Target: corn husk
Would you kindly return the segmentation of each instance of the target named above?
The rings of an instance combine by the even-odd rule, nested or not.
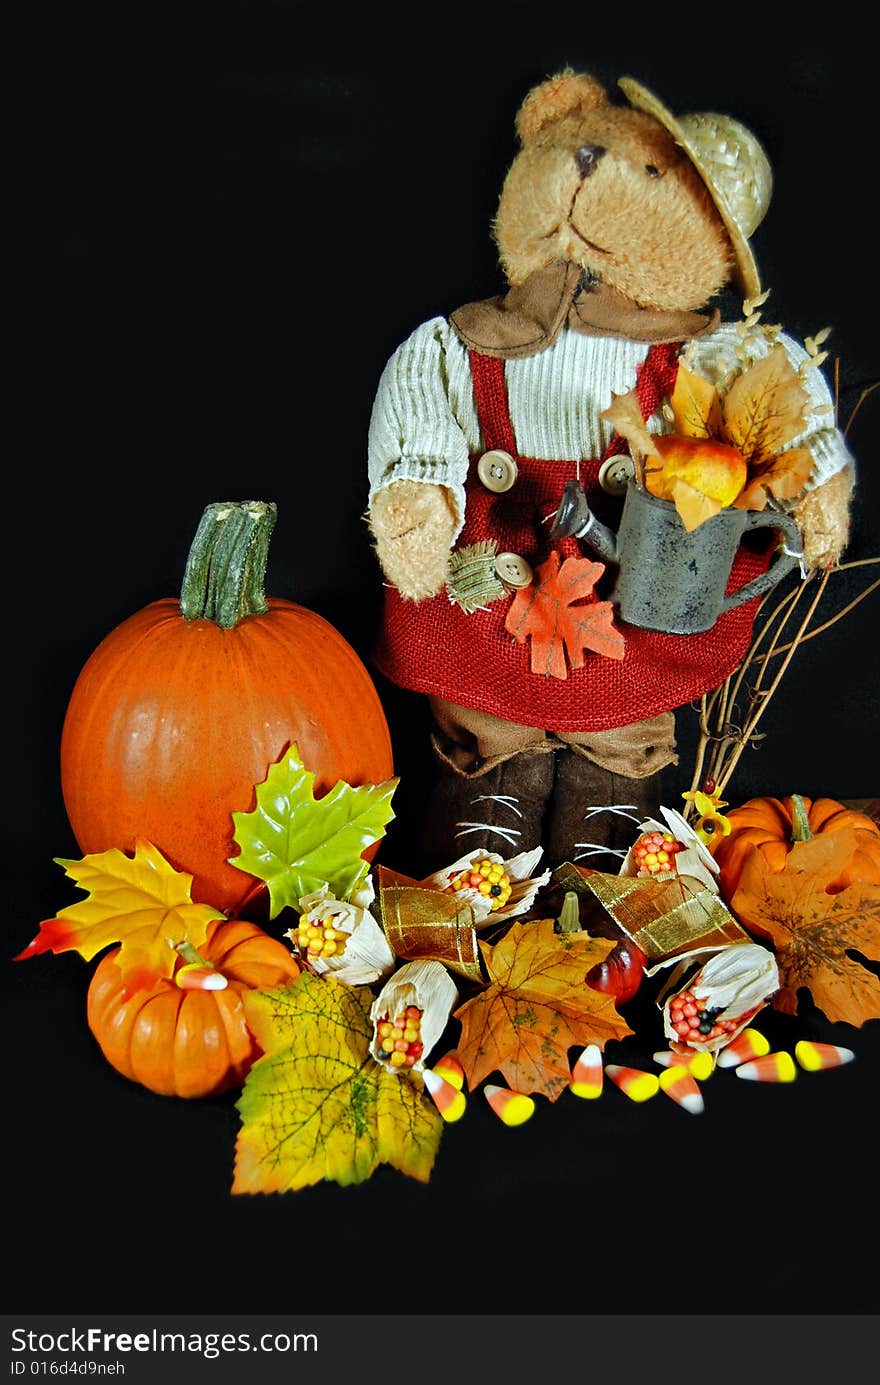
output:
[[[542,857],[542,847],[506,859],[484,849],[476,849],[461,857],[454,863],[419,882],[426,889],[448,891],[455,876],[483,859],[503,866],[511,883],[511,893],[503,908],[492,911],[489,899],[477,890],[466,888],[455,891],[456,897],[473,911],[474,925],[477,929],[491,924],[495,925],[523,914],[531,907],[539,891],[550,879],[549,869],[537,876],[532,876]]]
[[[370,1051],[372,1056],[380,1065],[397,1074],[405,1073],[414,1069],[396,1067],[385,1059],[379,1057],[380,1047],[377,1031],[378,1021],[398,1014],[409,1005],[417,1006],[422,1012],[420,1026],[421,1030],[422,1054],[413,1066],[416,1071],[422,1069],[430,1051],[434,1048],[446,1028],[450,1014],[458,998],[457,988],[443,963],[432,961],[408,961],[394,973],[385,984],[373,1003],[370,1013],[373,1029]]]
[[[331,973],[336,980],[349,986],[368,985],[390,974],[395,965],[396,958],[382,929],[369,910],[374,894],[369,877],[367,883],[348,901],[337,900],[326,885],[298,901],[301,921],[328,923],[335,929],[348,935],[342,952],[328,957],[299,954],[303,963],[318,975]],[[286,934],[298,952],[296,929],[290,929]]]
[[[678,959],[675,971],[657,1000],[663,1011],[664,1032],[675,1052],[701,1051],[713,1053],[720,1051],[735,1039],[779,989],[780,981],[777,965],[772,952],[755,942],[732,944],[718,950],[705,960],[683,985],[678,985],[699,953]],[[682,1041],[670,1020],[670,1004],[681,991],[691,991],[695,997],[706,1001],[707,1007],[717,1012],[716,1019],[735,1022],[735,1028],[713,1039]]]
[[[677,876],[685,880],[692,891],[706,889],[717,895],[719,867],[713,857],[681,814],[674,810],[661,806],[659,812],[663,819],[662,823],[652,818],[647,818],[639,825],[638,835],[649,831],[671,832],[677,841],[683,844],[684,850],[676,853],[671,870],[652,878],[660,880],[672,879]],[[633,845],[624,859],[619,874],[628,877],[636,877],[637,871]]]

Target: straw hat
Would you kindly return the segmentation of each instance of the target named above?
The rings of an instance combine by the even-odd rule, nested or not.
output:
[[[760,281],[757,266],[748,241],[767,211],[772,189],[772,173],[766,154],[753,134],[732,117],[711,113],[688,114],[677,118],[650,92],[629,76],[620,78],[618,84],[632,105],[656,118],[672,135],[699,172],[721,216],[733,244],[740,283],[747,299],[760,294]]]

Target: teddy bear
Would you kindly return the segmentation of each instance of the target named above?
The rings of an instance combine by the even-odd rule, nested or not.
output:
[[[506,173],[492,229],[507,286],[505,292],[424,322],[391,354],[379,381],[369,425],[367,522],[385,581],[384,613],[373,656],[380,672],[395,684],[426,697],[436,780],[424,803],[423,864],[433,870],[473,847],[509,854],[541,845],[550,864],[575,859],[603,869],[632,842],[633,824],[659,811],[663,770],[677,762],[675,710],[722,683],[749,647],[757,600],[727,611],[701,633],[671,634],[600,621],[609,578],[582,530],[559,532],[560,501],[566,486],[576,481],[599,520],[614,527],[633,475],[634,457],[606,414],[615,398],[632,396],[649,435],[669,431],[669,403],[683,354],[709,380],[720,381],[736,366],[742,337],[713,304],[727,286],[740,292],[749,311],[762,290],[750,239],[769,205],[773,179],[765,150],[740,121],[711,112],[678,117],[636,79],[622,76],[613,97],[591,74],[566,68],[528,91],[515,118],[520,148]],[[786,504],[803,542],[797,554],[803,575],[837,562],[848,540],[854,461],[835,422],[828,384],[819,368],[802,372],[808,396],[801,432],[787,444],[807,449],[812,464],[804,484]],[[565,572],[575,573],[598,625],[593,646],[572,651],[545,629],[521,640],[511,618],[535,592],[555,602]],[[767,567],[783,538],[773,534],[763,549],[741,545],[746,576]],[[795,368],[805,362],[805,348],[779,329],[777,337]]]

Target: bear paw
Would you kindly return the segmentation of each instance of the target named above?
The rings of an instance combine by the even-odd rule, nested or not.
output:
[[[850,504],[853,486],[852,470],[848,469],[837,473],[802,499],[793,509],[793,516],[803,535],[804,560],[810,570],[822,570],[837,563],[847,543],[849,532]]]
[[[405,599],[419,601],[437,594],[446,582],[450,546],[459,521],[450,492],[443,486],[405,479],[393,483],[373,496],[369,516],[369,525],[374,538],[378,559],[384,574]]]

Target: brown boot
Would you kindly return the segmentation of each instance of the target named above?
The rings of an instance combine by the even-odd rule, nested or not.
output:
[[[487,770],[464,773],[452,765],[435,747],[438,776],[427,803],[422,841],[423,859],[420,874],[426,875],[454,862],[471,848],[492,851],[507,858],[541,845],[543,820],[547,803],[553,791],[556,753],[549,750],[521,752]]]
[[[661,801],[659,772],[637,779],[624,777],[602,768],[575,750],[566,748],[558,752],[553,798],[545,830],[546,864],[553,867],[567,861],[615,874],[637,834],[638,823],[648,816],[657,817]]]

